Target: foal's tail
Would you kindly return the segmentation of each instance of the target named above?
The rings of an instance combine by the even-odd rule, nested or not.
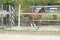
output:
[[[29,14],[24,14],[24,17],[27,17],[28,15]]]

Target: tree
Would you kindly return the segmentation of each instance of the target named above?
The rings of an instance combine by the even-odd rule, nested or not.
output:
[[[56,0],[56,5],[60,5],[60,0]]]
[[[5,5],[14,5],[14,3],[15,5],[14,0],[2,0],[2,4]]]

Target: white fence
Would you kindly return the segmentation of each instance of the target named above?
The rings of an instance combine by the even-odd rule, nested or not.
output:
[[[12,5],[9,5],[9,9],[8,7],[9,11],[8,13],[6,10],[3,10],[3,5],[0,7],[2,8],[0,13],[1,15],[1,24],[3,28],[4,26],[4,17],[3,19],[4,15],[10,14],[9,15],[11,16],[9,17],[11,21],[10,20],[11,23],[10,22],[10,27],[15,26],[11,24],[15,24],[14,23],[14,18],[15,20],[14,15],[14,8],[11,12],[11,7],[10,6]],[[21,10],[21,5],[19,5],[18,18],[18,26],[20,29],[21,24],[20,26],[21,23],[20,20],[21,20],[20,16],[22,15],[20,14],[27,14],[30,15],[28,14],[33,14],[46,15],[60,15],[60,13],[59,12],[51,13],[53,12],[47,13],[22,13]],[[60,20],[40,20],[43,21],[60,21]],[[38,20],[32,20],[35,21],[40,21]],[[25,21],[29,21],[31,20],[27,20]],[[12,13],[13,15],[14,16],[11,15]],[[11,19],[11,17],[12,17],[12,18]],[[7,20],[7,19],[6,18],[6,20]]]
[[[21,9],[21,5],[19,5],[19,9],[18,20],[18,27],[20,27],[20,18],[21,14],[29,14],[27,15],[31,14],[35,14],[44,15],[60,15],[60,12],[56,12],[44,13],[22,13],[20,9]],[[60,22],[60,20],[40,20],[43,21],[53,21],[58,22],[56,21]],[[40,21],[38,20],[32,20],[35,21]],[[27,20],[25,21],[29,21],[31,20]]]

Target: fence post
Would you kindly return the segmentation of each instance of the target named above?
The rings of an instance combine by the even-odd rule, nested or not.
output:
[[[3,4],[2,7],[2,15],[1,13],[2,17],[2,26],[5,30],[5,27],[3,25]]]
[[[18,18],[18,31],[20,28],[20,17],[21,9],[21,5],[19,5],[19,9]]]
[[[10,23],[9,21],[10,27],[10,31],[12,26],[11,19],[11,5],[9,5],[9,12],[10,18],[9,16],[10,19]]]

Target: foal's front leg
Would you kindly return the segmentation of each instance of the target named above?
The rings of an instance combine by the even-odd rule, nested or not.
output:
[[[32,21],[30,21],[31,25],[31,27],[36,27],[36,24]]]
[[[33,24],[31,22],[31,27],[33,27]]]
[[[31,22],[31,27],[36,27],[36,24],[32,24]]]
[[[34,22],[34,27],[36,27],[36,24]]]
[[[40,22],[40,26],[39,27],[38,26],[36,30],[38,30],[40,27],[42,22],[41,19],[42,18],[38,18],[38,22]]]
[[[30,26],[33,27],[33,24],[31,19],[30,22]]]

